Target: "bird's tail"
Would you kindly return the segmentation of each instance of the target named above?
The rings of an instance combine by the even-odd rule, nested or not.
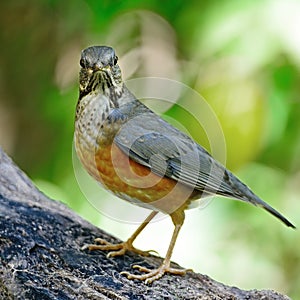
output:
[[[291,227],[295,229],[296,227],[280,213],[268,204],[255,195],[254,203],[252,202],[255,206],[256,204],[264,209],[283,222],[286,226]]]
[[[247,187],[246,188],[243,192],[244,192],[243,195],[238,195],[237,198],[243,201],[249,202],[254,205],[257,206],[258,206],[264,209],[283,222],[286,226],[291,227],[295,229],[296,227],[280,213],[272,207],[267,203],[265,202],[256,195]]]
[[[232,197],[236,199],[250,203],[254,205],[254,206],[258,206],[264,209],[277,218],[282,221],[287,227],[297,228],[280,213],[268,204],[261,199],[254,193],[252,192],[250,188],[246,185],[230,172],[227,172],[228,176],[228,182],[230,182],[231,192],[231,193],[226,195],[225,193],[223,194],[228,197]]]

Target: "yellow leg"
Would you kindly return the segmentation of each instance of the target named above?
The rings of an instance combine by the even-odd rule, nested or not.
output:
[[[175,227],[173,233],[166,255],[164,260],[160,267],[156,269],[149,269],[139,265],[135,265],[132,267],[137,269],[142,272],[146,272],[146,274],[138,275],[132,274],[125,271],[120,273],[126,275],[128,279],[132,279],[145,280],[145,283],[148,284],[162,277],[165,273],[169,273],[179,275],[185,275],[188,269],[176,269],[170,267],[170,263],[173,250],[180,230],[183,224],[184,220],[184,211],[179,211],[181,212],[176,212],[171,215],[171,217]]]
[[[117,244],[112,244],[103,239],[99,238],[96,238],[94,242],[102,244],[100,245],[96,244],[84,245],[81,250],[87,249],[91,250],[99,250],[110,251],[107,256],[110,257],[116,256],[123,255],[128,251],[132,251],[141,255],[148,256],[150,252],[156,252],[152,250],[147,251],[143,251],[135,248],[133,245],[134,241],[141,232],[149,223],[155,216],[158,212],[154,211],[146,218],[146,219],[137,229],[127,241]]]

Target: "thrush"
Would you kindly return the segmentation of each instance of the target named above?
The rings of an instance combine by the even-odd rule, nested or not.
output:
[[[95,239],[96,243],[83,247],[92,250],[109,250],[109,256],[123,255],[128,251],[133,251],[139,254],[148,255],[149,251],[141,251],[133,246],[134,240],[159,211],[169,215],[174,225],[174,229],[166,255],[160,267],[156,269],[151,269],[138,265],[133,266],[142,273],[138,274],[123,272],[130,279],[138,279],[150,283],[167,273],[185,275],[187,269],[175,269],[170,266],[171,255],[179,232],[184,222],[185,215],[184,211],[193,206],[196,201],[208,196],[219,195],[243,201],[261,207],[290,227],[295,228],[285,217],[253,193],[249,188],[198,144],[189,137],[165,121],[136,98],[128,89],[122,80],[118,59],[113,48],[105,46],[93,46],[82,51],[80,60],[79,89],[79,98],[76,109],[75,126],[75,147],[78,157],[89,174],[115,195],[131,203],[152,210],[150,214],[127,241],[117,244],[113,244],[101,239]]]

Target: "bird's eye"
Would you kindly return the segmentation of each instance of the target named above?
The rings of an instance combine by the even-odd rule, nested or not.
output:
[[[116,65],[118,61],[118,57],[116,55],[114,58],[113,64]]]
[[[85,63],[84,59],[81,58],[80,61],[80,66],[83,68],[85,68]]]

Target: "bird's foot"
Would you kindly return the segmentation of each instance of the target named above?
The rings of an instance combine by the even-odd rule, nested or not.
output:
[[[149,256],[151,252],[152,253],[158,253],[154,250],[144,251],[138,249],[133,246],[131,241],[129,240],[125,242],[114,244],[110,243],[105,240],[100,238],[95,238],[95,242],[99,244],[91,244],[85,245],[81,248],[82,250],[89,249],[90,251],[97,250],[110,251],[107,255],[107,257],[111,257],[124,255],[127,251],[131,251],[143,256]]]
[[[136,279],[140,280],[145,281],[146,284],[149,284],[156,280],[160,278],[166,273],[168,273],[178,275],[184,275],[189,271],[191,271],[191,269],[180,269],[172,268],[168,265],[162,264],[159,268],[155,269],[149,269],[145,267],[139,265],[135,265],[132,267],[137,269],[141,272],[146,272],[146,274],[139,275],[128,273],[130,272],[124,271],[119,274],[121,274],[126,275],[128,279]]]

